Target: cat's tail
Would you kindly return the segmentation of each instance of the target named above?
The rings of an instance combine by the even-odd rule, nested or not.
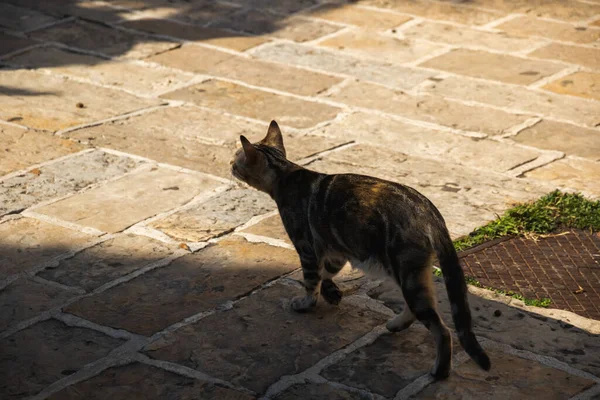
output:
[[[469,356],[483,369],[487,371],[491,368],[491,363],[489,358],[478,342],[472,328],[472,320],[468,302],[467,293],[468,292],[464,275],[458,256],[451,240],[448,234],[443,237],[439,238],[436,250],[440,265],[443,275],[451,307],[454,324],[461,344]]]

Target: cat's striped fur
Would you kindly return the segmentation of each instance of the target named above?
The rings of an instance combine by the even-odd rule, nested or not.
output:
[[[438,378],[447,378],[451,367],[452,345],[450,333],[436,310],[432,281],[432,264],[437,257],[442,270],[451,306],[453,319],[461,344],[476,363],[485,370],[490,370],[490,360],[479,344],[473,332],[464,275],[443,218],[435,206],[425,197],[410,187],[376,178],[352,174],[326,175],[306,169],[287,160],[282,136],[277,123],[272,121],[265,139],[252,145],[245,137],[241,137],[242,146],[232,162],[232,172],[235,177],[268,194],[276,201],[284,226],[300,257],[306,290],[306,296],[293,299],[291,306],[295,311],[307,311],[316,306],[320,294],[328,303],[336,304],[341,301],[341,293],[332,279],[348,261],[355,267],[367,270],[375,268],[383,270],[401,286],[407,305],[402,314],[389,321],[387,326],[390,331],[398,331],[408,328],[417,318],[429,329],[436,339],[437,357],[431,373]]]

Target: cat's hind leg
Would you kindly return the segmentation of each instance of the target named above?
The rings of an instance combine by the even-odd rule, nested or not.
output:
[[[291,306],[292,310],[299,312],[306,312],[311,310],[316,306],[321,288],[322,276],[322,263],[320,263],[312,250],[305,246],[301,251],[298,251],[302,267],[304,284],[306,292],[305,296],[296,297],[292,299]]]
[[[342,293],[338,286],[333,282],[332,278],[342,269],[346,262],[345,260],[325,260],[322,274],[321,295],[325,301],[326,301],[330,304],[337,305],[342,301]]]

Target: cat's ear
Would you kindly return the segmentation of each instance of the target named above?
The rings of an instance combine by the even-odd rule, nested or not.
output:
[[[266,135],[262,142],[272,147],[279,149],[285,157],[286,153],[283,142],[283,137],[280,129],[276,121],[271,121],[271,122]]]
[[[243,150],[246,157],[247,162],[251,164],[255,162],[258,156],[256,148],[253,145],[245,136],[241,135],[240,140],[242,144]]]

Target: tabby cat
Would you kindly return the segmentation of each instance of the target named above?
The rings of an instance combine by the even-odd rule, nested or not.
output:
[[[267,193],[275,200],[284,226],[300,257],[306,291],[306,295],[292,299],[291,308],[298,312],[308,311],[315,307],[320,295],[330,304],[338,304],[343,296],[332,279],[342,268],[347,261],[354,267],[367,271],[376,269],[384,271],[400,285],[407,305],[401,314],[387,322],[387,329],[396,332],[406,329],[417,319],[425,325],[435,337],[437,354],[431,374],[438,379],[447,378],[451,369],[452,343],[450,332],[436,310],[432,280],[432,263],[438,258],[444,276],[455,326],[462,346],[473,360],[483,369],[490,370],[490,359],[481,347],[473,333],[464,275],[443,218],[438,210],[428,199],[412,188],[396,183],[372,177],[352,174],[327,175],[309,170],[287,160],[281,132],[276,122],[272,121],[264,140],[253,144],[244,137],[240,137],[242,147],[231,162],[232,174],[238,179],[259,190]]]

